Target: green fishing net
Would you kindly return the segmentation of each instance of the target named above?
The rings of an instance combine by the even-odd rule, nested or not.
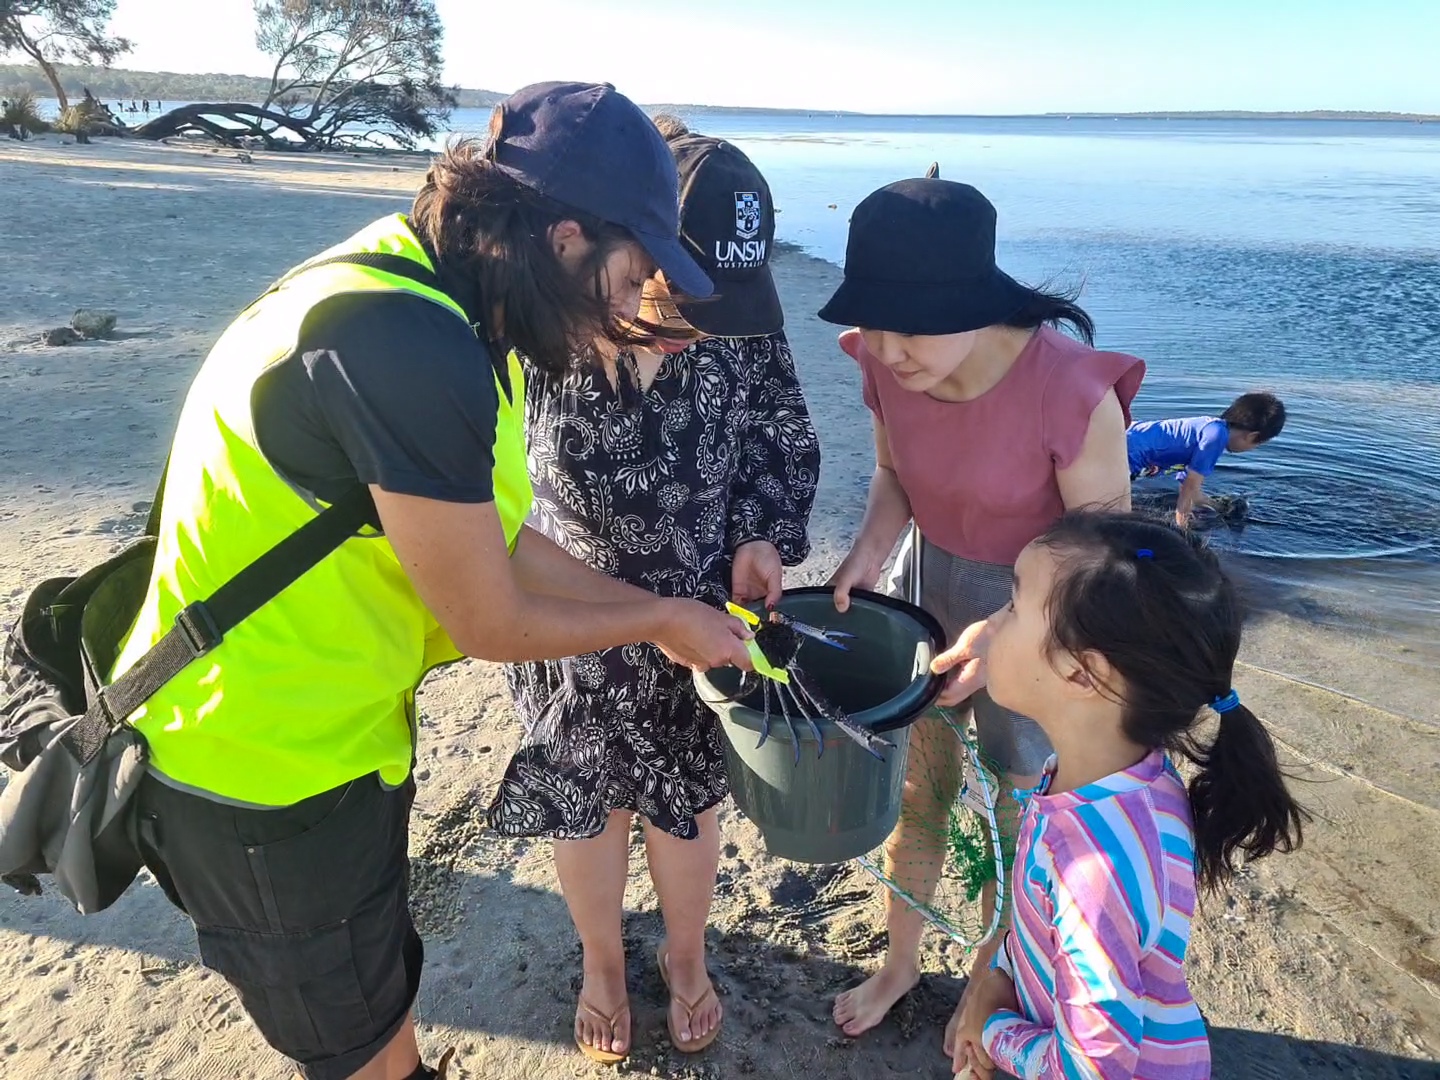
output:
[[[896,896],[917,910],[926,920],[964,947],[977,947],[997,932],[1007,890],[1006,872],[1014,853],[1014,799],[1001,789],[997,771],[983,760],[967,718],[936,708],[911,727],[907,766],[907,790],[899,824],[884,848],[860,859],[862,865]]]

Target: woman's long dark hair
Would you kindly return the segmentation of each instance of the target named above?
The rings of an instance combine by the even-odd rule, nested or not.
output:
[[[595,336],[609,337],[618,344],[629,344],[635,335],[611,315],[601,272],[608,255],[633,238],[629,231],[552,200],[510,178],[489,159],[484,142],[466,139],[451,143],[432,165],[410,211],[410,225],[438,261],[440,273],[474,284],[485,310],[471,315],[482,320],[492,340],[507,340],[541,369],[554,375],[565,371]],[[550,229],[566,220],[575,221],[595,247],[579,275],[567,271],[551,247]]]
[[[1194,822],[1197,876],[1203,887],[1217,889],[1235,873],[1238,854],[1254,859],[1299,848],[1307,814],[1289,794],[1268,729],[1242,704],[1221,712],[1217,734],[1208,744],[1196,731],[1204,708],[1221,702],[1230,693],[1243,616],[1233,585],[1201,540],[1139,515],[1091,511],[1066,515],[1038,541],[1056,555],[1061,566],[1048,603],[1052,648],[1083,659],[1087,652],[1102,655],[1123,683],[1108,688],[1122,703],[1124,735],[1140,746],[1166,749],[1190,759],[1199,769],[1188,788]]]
[[[1094,345],[1095,326],[1092,318],[1078,303],[1080,288],[1053,292],[1049,283],[1041,287],[1022,286],[1029,295],[1026,303],[1020,310],[1005,320],[1003,325],[1018,329],[1033,330],[1043,325],[1059,328],[1064,324],[1069,324],[1078,338],[1088,345]]]

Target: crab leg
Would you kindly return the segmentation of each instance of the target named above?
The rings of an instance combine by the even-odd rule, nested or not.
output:
[[[805,705],[790,686],[782,687],[782,692],[788,692],[798,713],[807,723],[817,743],[817,760],[823,756],[824,740],[822,731],[813,711],[807,709]]]
[[[893,748],[893,743],[850,720],[843,711],[832,706],[808,685],[808,680],[792,672],[792,679],[814,710],[824,716],[876,758],[880,760],[885,760],[880,748]]]
[[[810,709],[828,719],[841,712],[832,706],[808,685],[808,681],[803,677],[795,678],[795,683]]]
[[[794,765],[798,767],[800,756],[799,736],[790,713],[782,685],[777,691],[776,696],[780,703],[782,715],[789,729],[794,749]]]
[[[893,749],[894,743],[855,723],[842,713],[831,719],[839,729],[854,740],[879,761],[886,761],[882,748]]]
[[[764,746],[770,735],[771,707],[770,700],[770,680],[761,678],[763,710],[762,714],[760,738],[756,746],[756,751]]]

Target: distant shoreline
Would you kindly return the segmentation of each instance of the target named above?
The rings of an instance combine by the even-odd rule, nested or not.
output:
[[[1020,114],[929,113],[877,113],[815,108],[750,107],[685,103],[650,103],[643,106],[649,110],[700,111],[719,114],[894,119],[1069,120],[1121,120],[1186,121],[1248,120],[1440,123],[1440,114],[1350,110],[1271,111],[1267,110],[1152,110],[1133,112],[1051,112]],[[77,97],[86,86],[101,100],[211,101],[262,101],[269,87],[269,79],[244,75],[155,72],[61,64],[56,66],[67,92]],[[35,65],[0,64],[0,97],[25,88],[40,97],[50,98],[51,88]],[[506,96],[493,90],[456,88],[459,108],[489,108]]]
[[[1159,120],[1282,120],[1406,122],[1429,123],[1440,122],[1440,114],[1429,114],[1374,111],[1318,110],[1300,111],[1261,111],[1232,110],[1228,111],[1161,111],[1118,113],[1046,113],[1027,118],[1062,119],[1136,119]]]
[[[1295,112],[1235,111],[1073,112],[1022,113],[1018,114],[950,113],[869,113],[839,110],[791,109],[697,105],[646,105],[646,109],[701,110],[712,113],[880,119],[1051,120],[1246,121],[1388,122],[1440,123],[1440,114],[1322,110]]]

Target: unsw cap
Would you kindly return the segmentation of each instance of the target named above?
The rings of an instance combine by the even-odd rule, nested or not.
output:
[[[698,303],[679,302],[680,313],[690,325],[707,334],[728,337],[758,336],[776,333],[783,328],[783,313],[768,263],[774,246],[775,216],[770,190],[762,174],[741,150],[724,140],[688,134],[670,141],[680,178],[681,196],[680,231],[682,243],[714,282],[716,296]]]

